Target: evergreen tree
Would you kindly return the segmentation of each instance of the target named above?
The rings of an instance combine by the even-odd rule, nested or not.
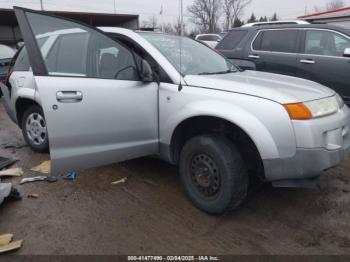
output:
[[[244,23],[244,22],[238,18],[237,17],[234,21],[233,27],[240,27],[245,24]]]
[[[253,12],[250,18],[249,17],[248,23],[252,23],[257,22],[257,21],[256,17],[254,13]]]
[[[271,21],[278,21],[278,17],[276,11],[271,18]]]

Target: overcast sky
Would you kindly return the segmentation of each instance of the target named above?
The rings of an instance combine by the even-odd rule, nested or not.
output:
[[[312,13],[314,5],[323,6],[331,0],[252,0],[252,4],[246,9],[243,18],[246,20],[253,11],[257,17],[264,16],[271,17],[275,11],[278,14],[280,19],[293,19],[300,15],[304,15],[306,9],[307,10]],[[175,21],[179,13],[179,0],[115,0],[115,6],[118,13],[125,13],[140,14],[142,19],[146,19],[154,15],[158,15],[158,20],[162,20],[169,22]],[[93,12],[114,12],[114,0],[43,0],[44,8],[48,10],[86,11]],[[40,0],[0,0],[0,7],[8,8],[14,5],[24,6],[29,8],[38,9],[40,8]],[[194,0],[183,0],[185,7],[191,4]],[[164,11],[162,19],[159,15],[162,3]],[[350,0],[344,0],[347,6],[350,6]]]

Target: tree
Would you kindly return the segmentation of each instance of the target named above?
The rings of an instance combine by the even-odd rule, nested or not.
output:
[[[181,21],[179,17],[176,22],[175,22],[173,26],[174,32],[175,33],[179,35],[181,35]],[[183,34],[183,35],[187,35],[186,25],[184,22],[182,30]]]
[[[329,2],[326,5],[326,10],[333,10],[342,8],[346,5],[345,4],[343,0],[333,0]]]
[[[265,16],[266,17],[261,16],[259,20],[259,22],[268,22],[268,18]]]
[[[233,27],[240,27],[244,25],[244,21],[240,20],[239,18],[235,18],[233,25]]]
[[[215,32],[219,28],[218,23],[220,17],[221,9],[221,0],[194,0],[193,4],[188,7],[188,11],[191,17],[193,23],[199,27],[201,32],[211,33]]]
[[[317,12],[328,11],[342,8],[346,5],[345,4],[343,0],[333,0],[329,2],[323,7],[321,6],[314,6],[314,11]]]
[[[270,20],[273,21],[278,21],[279,20],[276,12],[275,12],[271,18]]]
[[[239,18],[239,17],[243,12],[246,7],[253,1],[251,0],[223,0],[223,9],[225,17],[225,29],[228,30],[231,28],[234,23],[235,20]]]
[[[254,13],[253,12],[247,22],[249,23],[253,23],[258,21],[257,20],[256,17]]]
[[[173,25],[170,23],[165,23],[162,25],[162,29],[164,33],[175,33],[175,31]]]
[[[142,21],[141,23],[141,27],[146,28],[154,28],[152,29],[158,28],[158,20],[156,16],[151,16],[153,17],[149,17],[149,19],[145,21]]]

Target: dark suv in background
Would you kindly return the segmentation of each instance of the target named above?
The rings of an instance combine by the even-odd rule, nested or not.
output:
[[[218,45],[216,49],[234,63],[243,69],[263,71],[299,77],[318,82],[333,89],[343,96],[346,103],[350,105],[350,30],[330,25],[312,24],[308,25],[294,25],[268,26],[243,28],[232,29]]]

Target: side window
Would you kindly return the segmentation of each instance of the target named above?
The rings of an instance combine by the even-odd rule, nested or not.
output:
[[[264,32],[259,32],[254,41],[252,45],[254,51],[255,50],[261,50],[261,45],[264,34]]]
[[[102,33],[78,23],[36,13],[26,13],[26,16],[38,44],[43,37],[50,38],[40,50],[45,63],[44,69],[39,63],[35,69],[37,73],[46,73],[45,70],[50,75],[88,77],[93,77],[110,79],[131,80],[139,80],[138,71],[136,67],[135,58],[133,53],[130,49],[111,39]]]
[[[262,39],[257,38],[256,40],[261,41],[261,42],[260,46],[255,46],[259,49],[254,50],[263,51],[279,52],[288,53],[296,53],[298,38],[298,30],[269,30],[263,32]],[[258,42],[257,43],[256,45],[258,45]]]
[[[136,65],[135,58],[135,54],[126,46],[119,42],[108,39],[101,40],[97,39],[93,40],[92,39],[91,50],[90,50],[93,55],[92,61],[93,69],[93,73],[95,77],[107,79],[114,79],[123,80],[136,81],[140,80],[138,69]]]
[[[336,33],[328,31],[320,30],[310,30],[306,32],[305,45],[305,53],[308,54],[342,57],[346,48],[350,48],[350,40]]]
[[[242,30],[234,30],[230,32],[225,36],[225,37],[219,44],[217,48],[222,49],[235,49],[242,40],[247,35],[248,31]]]
[[[85,33],[72,33],[74,34],[59,35],[50,50],[45,60],[48,70],[50,74],[69,74],[76,75],[87,76],[87,72],[86,68],[87,62],[87,47],[89,35]]]
[[[14,63],[13,70],[16,71],[29,71],[30,69],[30,64],[26,48],[23,46],[18,52],[17,56],[14,57],[15,60],[13,61]],[[44,37],[39,39],[38,40],[38,44],[41,49],[42,47],[46,41],[47,41],[48,37]]]

